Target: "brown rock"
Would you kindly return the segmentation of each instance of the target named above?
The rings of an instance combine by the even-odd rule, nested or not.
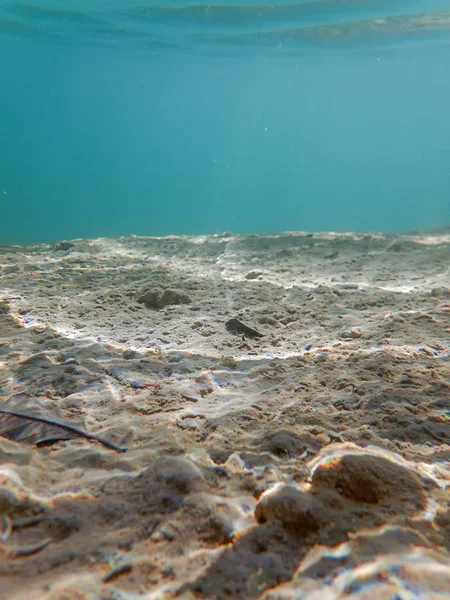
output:
[[[163,291],[158,288],[154,290],[149,290],[142,294],[138,299],[138,303],[144,303],[147,307],[160,308],[171,305],[188,304],[192,302],[191,298],[185,293],[181,291],[173,289],[167,289]]]
[[[158,301],[161,294],[160,288],[155,290],[149,290],[144,293],[138,298],[138,302],[154,308],[158,308]]]
[[[291,528],[297,531],[308,532],[317,531],[320,527],[320,523],[318,515],[319,509],[318,502],[307,494],[292,486],[286,485],[276,485],[273,489],[264,493],[257,505],[255,511],[256,518],[259,523],[274,522],[278,522],[285,527]]]
[[[392,507],[401,510],[398,505],[410,504],[419,511],[425,507],[426,501],[422,479],[415,471],[382,456],[355,454],[349,453],[339,457],[334,461],[318,465],[312,476],[312,491],[319,494],[318,489],[323,487],[337,491],[344,497],[350,500],[362,503],[377,504],[388,500]]]
[[[180,493],[188,494],[187,493],[201,489],[204,479],[201,471],[196,465],[186,458],[178,457],[174,457],[161,460],[157,462],[154,468],[155,481],[172,488]]]
[[[172,289],[166,289],[161,295],[158,300],[158,307],[161,308],[165,306],[170,305],[188,304],[192,302],[191,298],[185,293],[181,291]]]

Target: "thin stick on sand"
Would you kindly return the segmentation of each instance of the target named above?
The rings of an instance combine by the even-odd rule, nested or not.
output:
[[[57,427],[89,440],[96,441],[108,448],[118,452],[126,452],[127,448],[122,448],[112,443],[93,434],[87,433],[72,426],[48,419],[40,417],[26,415],[21,413],[0,409],[0,413],[23,419],[44,423],[53,426]]]

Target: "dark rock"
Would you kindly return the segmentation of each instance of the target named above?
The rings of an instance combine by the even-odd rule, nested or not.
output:
[[[192,302],[191,298],[185,293],[181,291],[172,289],[166,289],[161,295],[158,300],[158,307],[161,308],[165,306],[171,305],[188,304]]]
[[[66,251],[70,250],[75,247],[75,246],[76,245],[71,242],[65,241],[63,241],[56,244],[55,245],[54,250],[57,251]]]
[[[160,296],[162,292],[159,288],[155,290],[149,290],[145,292],[138,298],[138,302],[154,308],[158,308],[158,301]]]
[[[181,291],[173,289],[167,289],[163,291],[157,288],[156,290],[149,290],[142,294],[138,299],[138,303],[144,303],[146,306],[156,308],[162,308],[166,306],[173,305],[188,304],[192,302],[191,298],[185,293]]]
[[[249,327],[237,319],[233,318],[228,320],[225,326],[227,330],[231,333],[235,335],[240,335],[238,334],[244,335],[250,338],[256,338],[263,337],[263,335],[257,331]]]

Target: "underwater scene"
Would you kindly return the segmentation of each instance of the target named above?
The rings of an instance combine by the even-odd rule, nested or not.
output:
[[[448,0],[211,0],[3,0],[0,7],[0,600],[450,600],[450,4]]]

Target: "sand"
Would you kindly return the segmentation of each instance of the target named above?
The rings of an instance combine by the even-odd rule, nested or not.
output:
[[[450,233],[446,230],[408,235],[291,233],[274,236],[220,236],[76,240],[53,245],[0,247],[0,408],[74,427],[115,445],[110,447],[54,426],[0,414],[0,598],[11,600],[262,598],[269,600],[295,599],[450,598]],[[225,325],[232,318],[262,335],[254,338]]]

